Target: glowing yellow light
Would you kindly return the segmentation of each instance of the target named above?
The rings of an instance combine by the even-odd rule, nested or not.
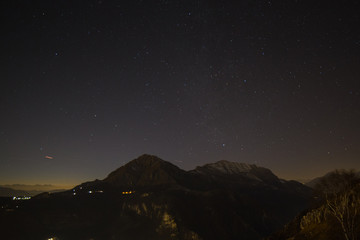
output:
[[[121,193],[124,195],[125,193],[126,195],[131,194],[136,192],[134,191],[126,191]]]

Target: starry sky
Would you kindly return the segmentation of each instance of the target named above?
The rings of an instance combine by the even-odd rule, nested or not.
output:
[[[223,159],[254,164],[269,168],[280,177],[287,179],[306,179],[316,177],[336,168],[360,168],[360,25],[358,1],[335,1],[324,4],[320,1],[300,0],[275,1],[243,0],[216,1],[212,0],[135,0],[129,1],[99,0],[49,1],[43,0],[27,1],[15,0],[1,3],[0,110],[0,184],[18,183],[39,184],[74,184],[105,177],[108,173],[144,153],[156,155],[186,170]]]

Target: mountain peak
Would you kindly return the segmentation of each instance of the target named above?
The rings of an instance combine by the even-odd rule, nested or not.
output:
[[[129,162],[128,164],[132,164],[134,163],[142,165],[150,165],[159,163],[163,163],[167,162],[158,157],[154,155],[146,154],[144,154]]]
[[[162,185],[177,184],[177,178],[185,172],[185,171],[170,163],[165,161],[154,155],[145,154],[133,160],[109,174],[107,178],[104,179],[104,181],[120,186],[134,187],[137,186]]]
[[[257,168],[257,166],[253,164],[249,164],[236,162],[231,162],[226,160],[222,160],[217,162],[204,165],[204,166],[195,168],[197,169],[194,170],[199,173],[212,172],[216,172],[224,174],[241,174],[250,172],[252,169]]]

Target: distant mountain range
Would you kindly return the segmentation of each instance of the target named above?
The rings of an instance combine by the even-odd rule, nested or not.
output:
[[[68,191],[52,194],[46,193],[38,195],[27,201],[9,201],[0,215],[0,223],[4,228],[3,236],[10,234],[13,239],[22,239],[27,236],[32,236],[36,239],[46,239],[50,238],[67,239],[180,239],[184,240],[209,239],[260,239],[279,229],[308,206],[313,191],[308,187],[295,181],[287,181],[280,179],[268,169],[254,165],[234,162],[222,161],[202,166],[190,171],[185,171],[172,164],[152,155],[143,155],[112,172],[104,179],[81,184]]]
[[[69,189],[70,188],[65,188],[62,186],[56,186],[48,184],[46,185],[42,185],[38,184],[34,185],[18,184],[13,184],[9,185],[0,185],[0,197],[24,196],[34,196],[41,193],[46,192],[52,192],[52,193],[56,192],[65,191]]]

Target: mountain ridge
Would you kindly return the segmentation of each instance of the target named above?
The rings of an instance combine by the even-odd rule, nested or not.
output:
[[[230,187],[234,185],[267,185],[275,187],[280,187],[294,181],[288,181],[280,179],[269,169],[252,164],[221,160],[214,163],[209,163],[202,166],[197,166],[195,169],[186,171],[173,164],[162,159],[154,155],[147,154],[143,154],[120,167],[110,173],[102,180],[96,181],[97,186],[99,181],[103,184],[108,184],[123,188],[137,188],[158,186],[179,187],[194,189],[204,189],[206,185],[214,184],[220,187]],[[92,183],[88,181],[87,185]]]

